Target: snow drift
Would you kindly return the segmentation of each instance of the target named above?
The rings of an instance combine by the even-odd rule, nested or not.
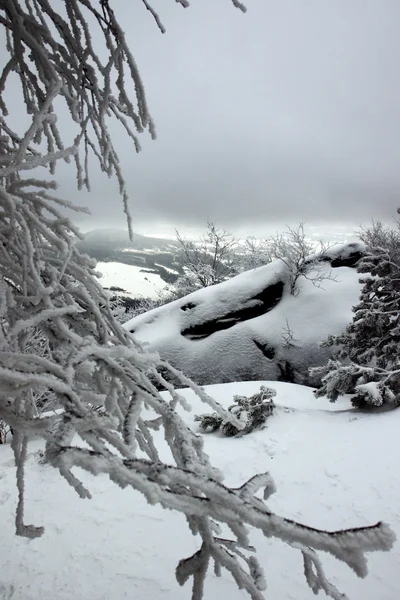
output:
[[[332,353],[331,349],[320,349],[318,344],[330,334],[340,334],[352,318],[351,307],[358,302],[360,287],[356,266],[362,254],[362,244],[350,243],[334,247],[310,260],[308,271],[297,279],[295,290],[291,293],[290,279],[293,274],[285,260],[276,260],[267,265],[241,274],[223,283],[196,291],[187,296],[134,318],[124,325],[139,341],[144,342],[168,361],[200,384],[263,379],[288,381],[315,385],[308,373],[309,367],[322,365]]]

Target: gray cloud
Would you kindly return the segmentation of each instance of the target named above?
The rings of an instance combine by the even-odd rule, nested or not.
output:
[[[359,223],[373,217],[390,219],[400,201],[400,86],[399,82],[400,46],[398,27],[400,20],[400,3],[396,0],[356,0],[333,2],[326,0],[292,1],[248,0],[248,12],[245,16],[222,0],[193,0],[191,8],[184,10],[173,1],[153,1],[168,30],[164,36],[160,34],[150,16],[140,3],[118,1],[115,6],[141,71],[158,134],[157,142],[142,139],[143,152],[136,156],[130,143],[116,129],[117,143],[130,193],[133,216],[137,224],[170,223],[174,226],[202,224],[208,217],[228,226],[254,222],[338,221]],[[90,206],[96,223],[122,223],[122,213],[115,184],[96,172],[92,173],[93,193],[79,198],[73,189],[73,175],[63,169],[60,173],[62,193]]]

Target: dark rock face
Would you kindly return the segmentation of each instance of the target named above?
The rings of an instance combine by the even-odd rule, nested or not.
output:
[[[196,308],[196,304],[192,302],[188,302],[188,303],[180,307],[182,311],[191,310],[191,309]]]
[[[276,352],[273,348],[269,346],[265,343],[261,343],[256,340],[252,340],[256,346],[268,360],[272,360],[275,356]]]
[[[200,384],[263,379],[287,381],[312,385],[319,383],[310,379],[308,369],[324,362],[331,353],[331,349],[321,349],[318,344],[331,333],[337,334],[343,331],[352,318],[351,307],[357,303],[360,289],[356,267],[363,251],[361,244],[355,243],[332,248],[309,261],[319,263],[318,270],[335,276],[335,280],[326,279],[321,288],[315,287],[308,277],[300,277],[298,294],[290,294],[288,265],[278,259],[265,266],[239,275],[226,282],[197,291],[184,298],[153,310],[126,323],[125,327],[176,367]],[[288,324],[293,332],[293,342],[286,339]]]
[[[361,259],[363,255],[362,251],[357,251],[347,257],[332,259],[330,264],[332,268],[343,267],[356,267],[358,263]]]
[[[356,268],[360,260],[364,254],[364,245],[359,242],[354,242],[352,243],[344,244],[338,247],[332,247],[313,259],[305,262],[305,265],[309,265],[314,261],[326,263],[329,263],[332,269],[343,267]]]
[[[190,339],[201,339],[213,334],[213,333],[227,329],[239,323],[262,315],[273,309],[278,303],[282,297],[284,286],[283,281],[268,286],[249,300],[254,300],[254,305],[252,305],[227,313],[221,317],[191,326],[181,331],[181,335]]]

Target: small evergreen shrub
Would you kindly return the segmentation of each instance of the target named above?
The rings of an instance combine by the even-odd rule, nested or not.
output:
[[[235,395],[233,399],[234,403],[227,409],[241,421],[245,423],[244,428],[240,430],[231,423],[225,420],[216,413],[196,415],[195,420],[199,422],[201,430],[208,433],[220,430],[225,436],[229,437],[247,434],[258,429],[262,429],[265,425],[267,418],[272,415],[275,405],[272,398],[277,395],[274,389],[261,386],[260,391],[250,397]]]
[[[354,317],[344,333],[338,336],[329,336],[322,346],[338,346],[339,350],[327,364],[310,370],[312,375],[321,378],[322,386],[315,393],[316,397],[325,396],[334,403],[341,394],[352,394],[351,403],[357,408],[375,408],[385,405],[393,408],[400,407],[400,221],[397,221],[395,227],[386,227],[378,222],[373,223],[371,228],[363,230],[361,237],[366,246],[366,252],[358,265],[358,272],[362,274],[360,281],[363,285],[359,302],[353,309]]]

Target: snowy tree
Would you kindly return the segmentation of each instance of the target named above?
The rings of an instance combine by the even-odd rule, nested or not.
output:
[[[91,151],[105,173],[116,176],[127,216],[128,212],[126,189],[108,127],[108,120],[113,117],[122,125],[138,150],[137,134],[146,129],[154,134],[141,79],[121,28],[108,0],[59,0],[56,11],[48,0],[1,0],[0,15],[10,56],[0,77],[0,256],[0,418],[12,428],[19,498],[16,515],[16,534],[32,538],[43,535],[43,528],[24,524],[24,473],[28,442],[32,436],[44,438],[46,459],[83,499],[91,496],[73,468],[77,467],[96,475],[104,472],[121,488],[132,486],[150,502],[184,513],[191,531],[201,539],[198,552],[178,564],[176,575],[180,585],[193,578],[193,599],[201,599],[208,565],[213,561],[217,575],[223,566],[254,600],[261,600],[266,581],[249,545],[248,527],[258,528],[268,537],[277,537],[299,550],[303,554],[306,580],[316,594],[320,588],[333,598],[344,597],[327,581],[315,550],[327,551],[350,566],[360,577],[367,574],[365,551],[388,550],[395,539],[389,527],[383,524],[336,532],[321,531],[274,514],[256,494],[263,488],[266,500],[273,489],[269,473],[257,475],[237,489],[224,486],[221,475],[210,463],[203,449],[202,440],[185,425],[175,410],[178,404],[188,407],[183,397],[165,379],[161,373],[168,371],[183,385],[191,386],[203,401],[240,430],[243,423],[156,355],[147,353],[118,323],[112,313],[109,296],[98,283],[94,261],[79,251],[74,241],[80,234],[65,215],[65,209],[78,210],[53,194],[57,184],[35,174],[41,169],[54,173],[58,161],[75,162],[78,187],[89,186],[88,156]],[[30,123],[22,133],[13,129],[7,110],[7,84],[10,78],[18,81]],[[60,407],[59,415],[37,415],[34,396],[44,390],[51,391]],[[151,434],[154,425],[163,428],[171,454],[170,464],[162,463]],[[74,140],[66,146],[57,124],[58,111],[70,120],[66,131],[78,130]],[[28,346],[33,328],[46,343],[43,355]],[[96,49],[91,34],[97,27],[105,44]],[[228,524],[234,539],[220,538],[220,524]],[[142,418],[143,405],[155,412],[152,424]],[[161,28],[161,22],[155,11],[143,0]],[[163,385],[168,394],[162,396],[154,383]],[[233,0],[233,4],[242,9],[240,1]],[[187,0],[178,0],[179,5],[186,6]],[[35,170],[31,177],[24,172]]]
[[[141,297],[133,299],[131,297],[121,296],[112,296],[110,300],[110,305],[113,316],[118,322],[122,324],[135,317],[151,310],[165,303],[164,297],[164,293],[161,291],[156,298]]]
[[[198,289],[219,283],[228,279],[237,273],[235,265],[235,251],[237,247],[237,241],[233,235],[225,229],[221,229],[214,223],[209,221],[204,235],[198,240],[184,238],[176,230],[176,236],[179,246],[178,261],[184,273],[173,286],[176,291],[176,297],[180,297]]]
[[[297,227],[293,227],[287,226],[286,232],[272,236],[265,241],[270,253],[270,260],[280,259],[287,268],[287,280],[292,294],[296,295],[300,293],[299,281],[302,277],[311,281],[316,287],[320,287],[325,279],[334,279],[331,273],[327,273],[322,264],[318,259],[329,248],[321,241],[315,243],[307,238],[305,231],[304,223],[300,223]]]
[[[272,261],[273,259],[271,252],[270,244],[268,239],[259,239],[254,236],[247,236],[244,240],[238,253],[237,266],[238,271],[241,272],[257,268],[265,265]]]
[[[393,227],[385,227],[381,222],[374,222],[371,227],[363,229],[360,237],[366,245],[367,251],[359,266],[359,272],[365,274],[360,280],[363,285],[359,304],[353,308],[354,314],[353,321],[342,335],[329,337],[324,346],[341,345],[336,357],[325,366],[313,369],[314,374],[322,376],[322,387],[316,392],[316,396],[326,396],[334,402],[340,394],[348,393],[353,395],[352,402],[356,407],[376,407],[386,403],[396,406],[400,405],[400,358],[399,354],[400,340],[400,221]]]
[[[185,296],[201,288],[220,283],[242,272],[260,267],[278,259],[285,264],[287,271],[287,280],[291,293],[296,295],[300,292],[299,279],[303,277],[308,279],[316,286],[321,286],[324,280],[333,278],[317,259],[329,248],[321,242],[313,243],[307,238],[303,222],[293,228],[288,226],[286,231],[264,239],[258,239],[253,236],[249,236],[243,240],[236,239],[228,230],[219,228],[213,223],[208,221],[206,233],[198,241],[185,238],[177,232],[177,240],[180,246],[178,261],[184,273],[160,295],[160,305]]]
[[[301,288],[299,284],[302,277],[311,281],[315,286],[320,287],[325,279],[333,279],[332,273],[327,273],[319,259],[327,251],[329,246],[321,241],[314,242],[307,237],[304,223],[299,223],[296,227],[287,226],[286,231],[261,239],[249,236],[245,239],[238,253],[238,258],[236,262],[237,272],[253,269],[269,263],[274,260],[279,260],[283,262],[287,270],[287,282],[293,295],[299,294]]]

